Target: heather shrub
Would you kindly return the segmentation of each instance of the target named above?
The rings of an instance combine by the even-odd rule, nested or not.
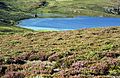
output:
[[[111,78],[113,77],[107,76],[95,76],[92,78]]]
[[[94,75],[104,75],[108,74],[109,66],[107,63],[101,62],[103,63],[99,63],[93,64],[90,68],[91,74]]]
[[[38,75],[26,77],[27,78],[54,78],[50,75],[42,74],[44,75]]]
[[[33,73],[36,74],[50,74],[51,72],[52,71],[45,69],[47,70],[40,69],[42,70],[34,70]]]
[[[52,65],[52,63],[48,62],[43,61],[45,62],[39,61],[29,61],[29,62],[23,65],[22,66],[23,70],[25,70],[25,71],[30,73],[31,74],[50,74],[54,71],[51,70],[53,70]],[[27,74],[27,73],[26,72],[26,74]]]
[[[65,59],[63,60],[62,67],[69,68],[71,64],[76,60],[74,59],[65,58]]]
[[[70,74],[69,70],[71,69],[68,70],[63,70],[61,71],[57,74],[54,76],[65,78],[69,78]]]
[[[30,55],[28,59],[31,61],[38,60],[39,60],[39,56],[35,54],[31,54],[33,55]]]
[[[70,66],[75,60],[73,57],[74,56],[68,56],[68,57],[57,60],[54,66],[56,68],[69,68]]]
[[[19,72],[7,72],[4,76],[3,78],[25,78],[25,75],[23,73]]]
[[[5,62],[7,64],[13,64],[14,62],[14,58],[7,58]]]
[[[39,60],[44,61],[45,61],[49,58],[48,57],[47,53],[43,52],[39,52],[38,55],[39,56]]]
[[[70,76],[69,78],[93,78],[93,76],[88,76],[80,75],[76,76],[78,75],[74,76]]]
[[[34,53],[29,56],[28,60],[33,61],[33,60],[37,60],[46,61],[48,59],[48,55],[44,52],[40,52],[38,53]]]
[[[109,57],[118,58],[116,57],[120,56],[120,53],[114,52],[109,52],[105,54],[107,55],[105,56]]]
[[[69,68],[71,69],[68,69],[60,71],[58,75],[62,78],[70,78],[68,77],[73,76],[81,74],[81,69]]]
[[[94,63],[95,62],[85,61],[80,61],[76,62],[71,65],[71,68],[79,69],[81,73],[81,74],[86,75],[90,75],[91,74],[91,70],[89,68],[90,65]]]
[[[87,61],[79,61],[74,63],[70,66],[73,68],[81,68],[86,67],[89,62]]]
[[[22,59],[18,57],[19,58],[8,58],[6,61],[7,64],[25,64],[27,62]]]
[[[28,53],[24,53],[18,56],[18,58],[20,58],[24,60],[28,60],[30,56],[31,55],[34,53],[30,52],[26,52]]]
[[[1,64],[0,69],[0,76],[4,75],[6,71],[7,67],[6,66],[2,66]]]
[[[115,59],[111,58],[105,61],[109,66],[110,69],[115,70],[113,69],[118,69],[118,68],[120,65],[120,60],[119,59]]]
[[[23,60],[24,59],[19,58],[15,58],[14,61],[15,64],[25,64],[27,62]]]
[[[50,56],[49,56],[48,60],[52,62],[52,61],[56,61],[60,59],[61,56],[59,56],[61,55],[56,53],[54,54]]]
[[[0,64],[1,66],[4,62],[4,60],[1,56],[0,58]]]
[[[7,69],[6,72],[13,71],[19,71],[23,70],[23,69],[21,65],[12,64],[8,66],[7,65]]]

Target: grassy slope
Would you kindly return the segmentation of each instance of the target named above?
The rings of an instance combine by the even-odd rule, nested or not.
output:
[[[108,0],[83,0],[85,1],[81,0],[61,0],[63,1],[59,0],[61,1],[57,0],[58,1],[54,0],[48,0],[49,4],[50,5],[44,8],[45,9],[41,8],[37,9],[37,12],[40,12],[42,10],[44,12],[53,12],[66,14],[71,16],[71,15],[75,16],[73,15],[81,15],[96,16],[115,16],[117,15],[108,14],[104,12],[104,7],[112,6],[115,4],[113,3]]]
[[[83,15],[94,16],[108,16],[119,17],[119,16],[111,14],[109,14],[105,13],[103,8],[107,6],[113,6],[114,4],[109,1],[105,0],[83,0],[85,1],[81,0],[76,0],[70,1],[72,0],[68,1],[70,0],[65,1],[47,0],[49,3],[49,5],[45,7],[41,7],[37,9],[36,7],[38,6],[39,0],[0,0],[2,2],[7,3],[5,4],[9,7],[6,9],[0,9],[0,19],[4,19],[8,21],[9,22],[6,22],[11,24],[11,20],[13,24],[14,23],[17,21],[21,20],[22,19],[29,18],[33,17],[31,15],[31,13],[35,14],[33,13],[42,13],[40,12],[47,13],[62,13],[69,16]]]
[[[5,3],[6,4],[8,8],[6,9],[0,9],[0,19],[5,19],[5,23],[9,24],[16,24],[17,21],[28,18],[32,18],[31,13],[27,11],[29,11],[29,7],[30,8],[34,5],[35,1],[35,0],[32,2],[29,1],[31,0],[24,0],[26,1],[22,0],[0,0],[0,1]],[[11,22],[12,20],[12,23]]]
[[[1,1],[2,1],[10,5],[10,7],[14,9],[15,10],[22,11],[26,11],[30,10],[30,9],[35,7],[35,4],[39,2],[39,0],[0,0]]]
[[[27,77],[35,75],[41,76],[43,74],[51,77],[53,76],[56,78],[69,78],[79,74],[82,75],[86,75],[86,77],[91,78],[89,75],[96,76],[102,76],[103,78],[108,75],[111,76],[116,76],[120,75],[120,27],[112,27],[108,28],[101,28],[85,29],[72,31],[56,32],[45,32],[25,33],[21,34],[3,35],[0,36],[0,51],[1,63],[3,63],[3,65],[7,66],[8,69],[12,71],[24,73]],[[56,69],[61,71],[54,73],[56,72],[52,71]],[[28,63],[22,64],[20,63],[24,61]],[[12,76],[13,72],[11,72]],[[16,68],[13,67],[15,66]]]
[[[23,28],[14,26],[0,26],[0,35],[3,35],[7,34],[5,35],[9,34],[22,33],[29,32],[33,32],[33,30]]]

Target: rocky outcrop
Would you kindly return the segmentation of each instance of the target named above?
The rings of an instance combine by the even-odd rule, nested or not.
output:
[[[7,3],[1,2],[0,2],[0,9],[5,9],[9,7],[5,4]]]
[[[40,2],[39,3],[39,7],[46,6],[48,5],[48,2],[46,1],[42,1]]]
[[[108,13],[120,15],[120,6],[115,6],[113,7],[106,7],[104,8],[106,13]]]

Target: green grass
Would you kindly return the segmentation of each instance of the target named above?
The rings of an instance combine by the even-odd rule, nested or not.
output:
[[[32,18],[33,16],[32,17],[30,11],[29,13],[30,3],[32,5],[35,3],[30,1],[31,0],[26,1],[12,0],[0,0],[0,1],[5,3],[7,5],[8,9],[7,10],[5,9],[0,9],[0,19],[4,19],[6,21],[4,23],[11,25],[14,24],[14,26],[17,22],[18,21],[22,20],[23,19]],[[11,23],[12,20],[13,23]]]
[[[36,9],[38,10],[35,12],[39,12],[41,11],[46,12],[61,13],[68,15],[74,16],[76,15],[80,15],[95,16],[115,16],[117,15],[109,14],[105,13],[104,11],[104,7],[112,6],[115,4],[111,2],[106,0],[93,0],[95,1],[91,0],[83,0],[85,1],[81,0],[71,0],[73,1],[69,0],[60,1],[58,0],[59,1],[54,0],[50,1],[48,0],[49,4],[47,7],[43,8]]]
[[[8,7],[8,9],[0,9],[0,17],[1,19],[5,19],[7,24],[16,24],[17,21],[28,18],[32,18],[34,16],[30,16],[33,14],[48,13],[52,13],[63,14],[67,16],[78,16],[82,15],[93,16],[100,16],[115,17],[119,17],[119,15],[117,15],[105,13],[104,8],[104,7],[113,6],[114,6],[115,3],[111,2],[112,1],[102,0],[93,0],[95,1],[91,0],[73,0],[61,1],[57,0],[59,1],[53,0],[47,0],[48,3],[49,1],[49,5],[44,7],[38,7],[38,5],[40,1],[38,0],[0,0],[1,1],[5,3]],[[11,21],[13,22],[15,23],[11,23]]]
[[[30,32],[35,32],[32,30],[23,28],[15,26],[0,26],[0,35],[11,34],[21,33]]]

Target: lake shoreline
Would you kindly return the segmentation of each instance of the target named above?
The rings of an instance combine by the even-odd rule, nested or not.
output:
[[[77,30],[83,28],[81,29],[88,28],[97,28],[101,27],[114,26],[120,26],[120,18],[106,17],[99,17],[83,16],[75,16],[77,17],[70,18],[66,17],[68,18],[60,18],[62,17],[56,18],[49,18],[51,17],[47,18],[32,18],[19,21],[19,23],[20,24],[16,25],[24,28],[27,28],[35,30],[39,30],[37,31],[41,30],[54,31],[60,31],[73,30]]]

